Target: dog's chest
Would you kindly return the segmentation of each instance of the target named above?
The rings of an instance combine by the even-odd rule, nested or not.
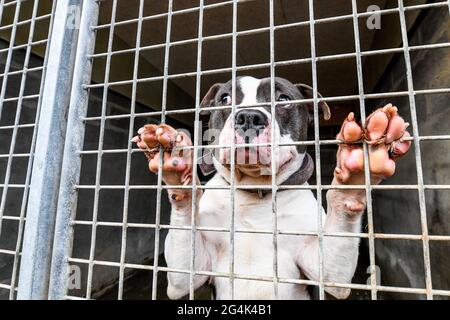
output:
[[[267,194],[262,199],[255,193],[236,189],[234,197],[234,245],[236,268],[248,269],[243,271],[250,272],[249,267],[256,267],[264,274],[271,274],[273,246],[274,214],[272,198],[272,194]],[[278,193],[276,201],[276,216],[278,230],[296,232],[312,232],[317,230],[317,201],[310,190],[286,190]],[[203,227],[223,228],[230,229],[232,221],[232,207],[231,194],[229,190],[216,190],[210,189],[201,197],[199,215],[199,225]],[[230,232],[207,231],[203,233],[210,252],[214,254],[219,267],[227,265],[230,251]],[[294,256],[299,247],[299,240],[297,236],[278,235],[279,256],[287,258]]]
[[[273,198],[271,193],[267,194],[261,198],[255,193],[242,190],[236,190],[234,196],[234,224],[236,229],[266,230],[271,231],[274,226],[275,211],[278,225],[278,229],[283,229],[287,231],[306,231],[316,227],[317,221],[317,202],[310,190],[287,190],[278,192],[275,203],[276,208],[274,208]],[[205,227],[214,227],[229,228],[232,222],[231,218],[233,213],[231,191],[229,190],[220,190],[208,189],[202,197],[200,203],[200,219],[199,224]]]

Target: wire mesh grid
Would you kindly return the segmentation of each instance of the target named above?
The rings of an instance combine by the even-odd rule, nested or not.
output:
[[[0,51],[1,69],[0,81],[1,85],[0,98],[0,138],[1,142],[0,163],[1,182],[0,187],[0,261],[3,269],[0,278],[0,296],[11,299],[16,297],[20,259],[28,195],[32,170],[33,155],[36,145],[37,124],[40,114],[41,94],[44,82],[45,68],[47,64],[46,49],[51,30],[52,19],[54,10],[51,5],[45,6],[45,1],[37,1],[25,3],[21,1],[6,1],[2,0],[0,4],[0,27],[1,47]]]
[[[149,295],[155,300],[158,296],[159,273],[170,273],[189,274],[189,299],[195,299],[194,278],[199,275],[230,279],[230,297],[235,297],[234,283],[236,279],[273,282],[274,297],[278,296],[278,284],[285,283],[309,285],[319,287],[319,299],[325,299],[325,287],[348,288],[370,292],[372,299],[377,299],[379,292],[397,292],[423,295],[430,299],[437,296],[450,296],[450,290],[439,290],[432,287],[430,252],[430,241],[450,241],[450,236],[428,234],[425,190],[449,190],[449,184],[424,184],[422,168],[421,142],[429,140],[449,140],[450,135],[436,135],[420,136],[418,127],[416,101],[417,96],[450,93],[450,88],[439,88],[418,90],[414,88],[410,53],[416,51],[448,48],[450,43],[441,43],[409,46],[406,13],[428,9],[450,10],[448,1],[407,6],[400,0],[395,7],[381,10],[380,15],[396,15],[400,24],[402,46],[398,47],[365,51],[361,49],[359,23],[360,19],[367,18],[372,13],[358,12],[357,0],[351,0],[351,14],[316,19],[314,9],[315,1],[308,0],[308,20],[281,25],[274,22],[274,0],[269,1],[269,26],[237,31],[238,4],[254,1],[226,1],[210,4],[200,0],[198,6],[174,10],[173,1],[169,0],[166,12],[149,15],[144,15],[146,1],[139,0],[137,15],[117,22],[119,0],[98,1],[102,13],[102,5],[109,6],[109,22],[90,27],[92,33],[107,32],[106,51],[89,54],[86,58],[95,63],[100,60],[104,60],[101,80],[82,86],[91,93],[101,91],[98,115],[85,115],[82,120],[86,127],[95,124],[99,139],[92,145],[86,143],[78,153],[84,161],[84,157],[94,157],[95,173],[89,183],[78,182],[74,187],[79,192],[90,192],[92,203],[88,208],[92,215],[83,214],[84,220],[73,213],[70,223],[72,230],[81,227],[89,227],[89,253],[82,258],[82,251],[75,251],[67,257],[66,263],[83,266],[87,272],[85,289],[75,294],[71,291],[64,297],[68,299],[92,298],[95,278],[100,276],[102,266],[118,270],[117,298],[124,299],[124,284],[130,271],[143,270],[153,273]],[[168,117],[183,114],[192,115],[194,163],[198,161],[199,150],[221,148],[235,149],[244,146],[269,146],[273,149],[275,144],[238,144],[214,146],[200,145],[200,106],[202,86],[202,77],[218,74],[231,74],[232,84],[232,105],[227,107],[219,106],[204,108],[208,111],[229,108],[233,116],[238,108],[261,106],[270,106],[273,115],[278,105],[274,97],[274,81],[276,67],[293,65],[311,64],[312,85],[315,97],[292,102],[297,104],[314,103],[314,139],[276,145],[281,146],[292,145],[314,147],[316,169],[315,184],[290,186],[278,185],[273,177],[270,185],[237,185],[232,173],[230,187],[221,187],[193,184],[185,186],[171,186],[163,184],[161,162],[155,184],[133,184],[131,175],[134,155],[142,156],[142,151],[133,147],[131,140],[141,122],[167,123]],[[408,97],[411,118],[413,150],[417,171],[417,184],[393,184],[371,185],[370,181],[369,162],[365,161],[365,185],[339,186],[322,183],[321,146],[335,146],[341,142],[334,139],[321,139],[318,104],[322,102],[337,102],[354,101],[358,104],[363,127],[366,116],[366,100]],[[377,283],[375,245],[375,239],[417,240],[422,242],[425,287],[412,287],[384,286]],[[331,283],[324,280],[323,249],[322,244],[324,237],[354,237],[368,240],[370,280],[367,284],[347,283]],[[372,195],[373,190],[409,190],[417,192],[419,200],[421,228],[421,234],[400,234],[375,232],[373,218]],[[367,217],[368,231],[359,233],[339,232],[324,232],[322,225],[322,192],[333,189],[364,189],[367,197]],[[320,272],[318,281],[280,277],[278,271],[277,251],[279,235],[294,235],[313,236],[319,239],[319,253]],[[307,232],[295,230],[279,230],[277,222],[277,192],[285,189],[310,190],[316,191],[318,216],[318,232]],[[366,57],[395,53],[403,55],[406,68],[407,90],[394,92],[366,93],[364,86],[364,73],[362,59]],[[265,234],[273,236],[273,276],[265,276],[236,273],[234,263],[235,234]],[[235,228],[235,191],[255,188],[271,191],[273,228],[265,230]],[[318,79],[317,64],[323,61],[335,61],[343,59],[355,59],[356,65],[358,94],[337,96],[320,97],[318,93]],[[205,232],[229,232],[230,250],[229,272],[216,272],[195,269],[196,233]],[[197,226],[195,216],[198,200],[196,196],[196,189],[218,189],[229,190],[231,194],[231,224],[222,228]],[[320,25],[349,19],[353,25],[355,51],[350,53],[318,56],[316,50],[316,37],[315,28]],[[271,80],[271,101],[249,106],[236,106],[235,94],[237,74],[268,67]],[[159,255],[163,233],[171,229],[191,231],[191,251],[189,269],[177,269],[160,265]],[[275,31],[300,26],[309,27],[310,57],[279,61],[275,57]],[[164,200],[162,190],[173,188],[192,190],[191,225],[180,226],[161,222]],[[270,61],[265,63],[237,65],[237,42],[239,37],[268,32],[270,41]],[[202,65],[202,50],[206,42],[232,38],[231,67],[203,70]],[[137,229],[153,231],[154,247],[152,261],[148,263],[127,261],[128,239],[129,231]],[[131,191],[154,191],[155,201],[155,221],[148,223],[129,222],[131,199]],[[193,78],[195,83],[194,107],[167,110],[169,85],[171,80]],[[204,36],[203,21],[205,12],[223,6],[231,7],[232,16],[232,32],[209,36]],[[98,228],[114,228],[120,230],[120,253],[117,260],[97,258],[96,249],[99,244]],[[196,70],[170,74],[170,53],[173,48],[190,44],[195,46]],[[156,111],[138,111],[137,92],[141,83],[161,82],[161,105],[156,107]],[[190,39],[171,41],[174,17],[196,12],[198,19],[197,37]],[[118,221],[102,221],[99,217],[101,213],[101,192],[120,190],[123,203]],[[124,154],[127,158],[121,165],[125,175],[124,183],[102,183],[105,157]],[[105,147],[106,132],[111,121],[129,120],[126,148]],[[164,49],[162,75],[146,76],[139,72],[143,51]],[[165,18],[165,42],[144,46],[141,42],[144,22]],[[130,108],[119,114],[110,114],[108,98],[113,88],[131,86],[131,99]],[[127,54],[133,54],[132,79],[111,80],[112,58]],[[130,24],[136,24],[136,40],[133,48],[114,50],[116,28]],[[235,165],[234,152],[231,152],[231,173]],[[365,158],[368,159],[368,148],[364,143]],[[197,167],[193,166],[193,176],[197,175]],[[99,268],[100,273],[95,273],[95,268]]]

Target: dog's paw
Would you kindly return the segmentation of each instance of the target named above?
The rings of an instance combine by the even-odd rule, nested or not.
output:
[[[148,165],[151,172],[155,173],[159,173],[160,158],[162,149],[163,156],[162,171],[164,182],[169,185],[186,185],[192,183],[192,150],[185,148],[193,145],[188,135],[182,131],[177,130],[168,125],[164,124],[157,125],[153,124],[148,124],[138,130],[138,135],[131,140],[136,143],[139,148],[143,150],[149,161]],[[172,200],[180,200],[181,194],[170,192],[169,193]]]
[[[356,121],[354,114],[350,113],[342,126],[337,138],[347,144],[340,144],[337,153],[337,164],[334,175],[338,182],[344,184],[364,184],[364,163],[363,148],[360,142],[364,141],[368,144],[369,158],[369,164],[372,183],[376,184],[393,175],[396,167],[396,160],[407,153],[411,145],[411,141],[404,140],[411,136],[406,130],[408,125],[398,113],[398,109],[390,103],[384,107],[377,110],[367,117],[366,124],[366,128],[362,128]]]

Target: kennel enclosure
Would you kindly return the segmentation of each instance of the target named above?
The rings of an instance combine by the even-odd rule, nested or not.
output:
[[[449,21],[450,5],[448,1],[308,1],[250,0],[233,1],[69,0],[0,2],[1,66],[0,117],[0,183],[0,297],[5,298],[40,298],[71,299],[112,297],[123,299],[134,297],[133,291],[147,292],[141,298],[164,298],[164,278],[169,271],[193,275],[204,274],[232,279],[251,279],[279,283],[302,283],[318,288],[318,298],[325,298],[324,286],[351,288],[365,298],[404,297],[444,299],[450,295],[449,259],[449,175],[448,170],[449,110],[450,80]],[[362,237],[360,272],[361,278],[350,284],[339,284],[278,277],[275,257],[273,277],[234,274],[232,262],[228,274],[216,274],[199,270],[170,270],[160,258],[167,229],[171,228],[164,184],[161,179],[148,173],[143,155],[130,141],[139,127],[146,123],[169,123],[175,127],[189,129],[197,142],[201,131],[200,99],[212,84],[233,79],[241,75],[280,77],[312,85],[314,90],[315,119],[306,145],[315,153],[316,173],[308,188],[315,191],[320,205],[330,185],[336,144],[335,136],[342,120],[352,110],[361,117],[387,101],[394,101],[411,125],[413,148],[401,164],[394,178],[379,186],[363,185],[369,199],[365,227],[359,234],[327,234],[319,232],[316,237]],[[301,230],[278,230],[276,223],[276,194],[280,186],[272,185],[274,230],[235,230],[233,225],[219,229],[191,226],[177,227],[194,233],[203,231],[228,232],[232,242],[234,232],[259,232],[273,235],[275,254],[277,234],[306,234]],[[331,105],[333,118],[329,123],[319,121],[317,105],[320,100]],[[81,288],[68,288],[71,266],[81,269]],[[380,16],[381,29],[369,29],[366,21],[375,14]],[[380,11],[366,11],[371,6],[378,6]],[[191,282],[190,298],[196,298]],[[205,148],[196,142],[194,150]],[[231,194],[240,188],[232,184]]]

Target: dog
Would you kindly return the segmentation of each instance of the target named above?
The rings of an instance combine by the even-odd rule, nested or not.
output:
[[[301,189],[281,188],[285,185],[307,185],[314,168],[314,162],[308,153],[306,144],[297,143],[307,140],[307,126],[314,118],[313,89],[305,84],[295,85],[283,78],[274,78],[275,115],[271,110],[271,78],[237,77],[234,97],[232,97],[232,82],[216,84],[210,88],[200,105],[201,110],[210,112],[209,129],[213,132],[209,149],[216,151],[209,153],[211,162],[204,167],[216,171],[204,188],[175,188],[179,186],[201,185],[198,176],[194,175],[192,141],[187,133],[165,124],[150,124],[140,128],[133,140],[149,159],[149,170],[154,173],[161,172],[163,181],[172,188],[168,189],[171,212],[170,223],[174,226],[190,226],[194,215],[196,227],[230,228],[232,221],[232,197],[229,189],[232,183],[237,186],[234,195],[234,228],[244,230],[265,230],[269,232],[235,232],[234,247],[230,248],[230,233],[223,231],[196,231],[194,270],[242,275],[272,279],[274,275],[274,235],[269,233],[274,229],[274,211],[278,230],[295,231],[304,235],[277,234],[277,264],[276,277],[320,281],[319,238],[313,234],[319,232],[319,211],[324,233],[357,233],[361,231],[362,215],[366,207],[366,193],[364,189],[332,188],[326,193],[327,211],[319,205],[312,191],[306,187]],[[391,103],[367,116],[364,128],[357,122],[352,112],[346,118],[337,137],[342,143],[338,144],[337,159],[332,185],[365,185],[365,178],[362,140],[368,143],[370,183],[377,184],[394,174],[397,160],[407,152],[411,145],[406,123]],[[357,237],[323,236],[323,263],[322,276],[325,283],[351,283],[357,264],[359,241]],[[275,291],[273,282],[236,276],[231,287],[230,278],[200,274],[192,277],[195,290],[208,281],[214,286],[216,299],[275,299]],[[171,229],[165,240],[165,257],[169,268],[189,270],[191,262],[191,230]],[[168,272],[168,297],[177,300],[189,293],[190,277],[188,273]],[[311,299],[306,285],[280,282],[276,285],[278,299]],[[349,297],[350,288],[325,286],[325,291],[340,300]],[[325,121],[331,117],[329,106],[321,98],[318,106]],[[271,188],[272,178],[280,188],[276,194],[276,208],[273,207]],[[232,251],[234,258],[234,268],[230,269]],[[234,120],[231,105],[236,105]],[[262,186],[255,190],[252,186]]]

